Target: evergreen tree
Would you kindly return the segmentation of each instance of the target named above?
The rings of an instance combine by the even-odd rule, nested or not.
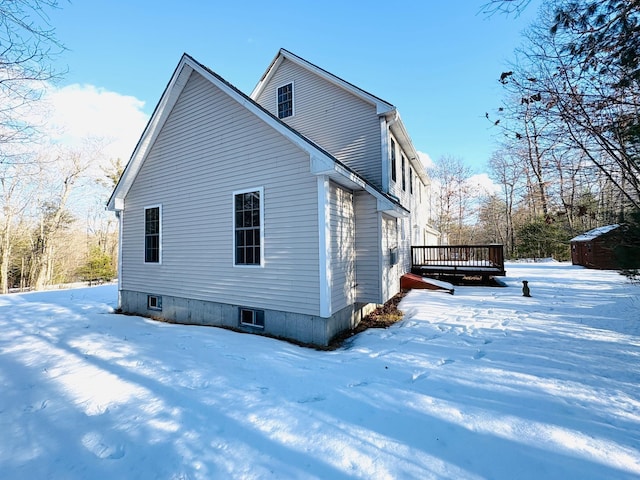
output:
[[[109,281],[115,277],[116,275],[111,256],[104,252],[102,250],[99,246],[93,246],[90,250],[86,263],[79,269],[78,273],[83,280],[91,282],[96,281]]]
[[[613,250],[617,261],[621,268],[621,273],[634,280],[640,280],[640,210],[636,210],[629,215],[626,223],[623,227],[622,242]]]
[[[544,217],[537,217],[537,218],[525,224],[518,229],[517,234],[517,253],[520,258],[552,258],[563,261],[570,259],[569,240],[569,235],[567,231],[561,224],[550,221]]]

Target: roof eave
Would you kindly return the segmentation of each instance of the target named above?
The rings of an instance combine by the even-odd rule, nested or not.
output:
[[[374,197],[377,202],[377,209],[394,217],[406,217],[410,212],[400,204],[400,202],[391,198],[380,191],[338,161],[315,156],[311,156],[311,165],[310,170],[313,175],[324,175],[328,177],[336,183],[346,188],[353,190],[365,191]]]
[[[430,184],[430,179],[425,168],[421,161],[417,152],[403,122],[398,111],[395,108],[394,111],[386,114],[387,122],[392,133],[401,147],[407,154],[416,174],[420,177],[424,184]]]
[[[108,210],[120,211],[124,209],[124,200],[139,170],[156,138],[192,72],[195,71],[211,82],[222,91],[257,116],[308,154],[312,162],[311,174],[327,174],[339,183],[346,185],[353,189],[362,189],[374,195],[378,200],[379,208],[393,215],[404,216],[409,212],[398,203],[387,197],[372,185],[308,139],[271,114],[221,77],[188,55],[184,53],[177,67],[150,119],[107,205]]]
[[[122,174],[107,203],[107,210],[117,211],[124,209],[124,199],[132,184],[142,163],[146,157],[149,149],[153,143],[173,106],[185,85],[193,69],[190,64],[193,59],[184,53],[152,114]]]

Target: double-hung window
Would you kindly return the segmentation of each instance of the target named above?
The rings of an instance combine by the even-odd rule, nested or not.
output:
[[[145,263],[160,263],[161,257],[161,206],[145,207]]]
[[[277,89],[277,96],[278,118],[282,119],[293,115],[293,84],[289,83]]]
[[[404,155],[402,155],[401,160],[401,172],[402,186],[402,190],[406,192],[406,177],[405,172],[406,164],[406,160]]]
[[[262,247],[263,235],[263,231],[262,227],[263,221],[263,190],[263,188],[246,191],[234,192],[234,264],[241,266],[262,266],[263,251]]]
[[[409,168],[409,184],[410,194],[413,194],[413,170],[410,166]]]
[[[390,151],[391,163],[391,178],[394,183],[397,179],[396,168],[396,146],[395,142],[392,138],[390,142],[390,146],[391,152]]]

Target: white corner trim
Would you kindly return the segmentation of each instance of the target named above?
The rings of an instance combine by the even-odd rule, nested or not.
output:
[[[118,309],[122,308],[122,291],[123,279],[122,275],[123,269],[122,263],[123,243],[123,234],[124,210],[116,210],[115,214],[118,221],[118,263],[117,267],[118,283]]]
[[[328,176],[319,176],[317,179],[318,201],[318,216],[319,258],[319,285],[320,317],[324,318],[328,318],[332,316],[331,293],[331,277],[330,254],[329,250],[330,246],[331,233],[330,228],[330,188]]]
[[[390,134],[385,115],[379,117],[380,123],[381,147],[382,186],[382,190],[386,193],[390,193],[390,145],[389,138]]]

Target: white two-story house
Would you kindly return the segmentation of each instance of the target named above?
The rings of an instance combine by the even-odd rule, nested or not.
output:
[[[430,182],[395,107],[285,50],[281,49],[249,97],[188,55],[183,55],[107,205],[120,218],[119,304],[121,311],[162,318],[175,322],[229,327],[326,346],[336,334],[352,327],[374,306],[385,302],[400,290],[400,276],[410,270],[410,245],[437,244],[438,234],[429,224]]]

